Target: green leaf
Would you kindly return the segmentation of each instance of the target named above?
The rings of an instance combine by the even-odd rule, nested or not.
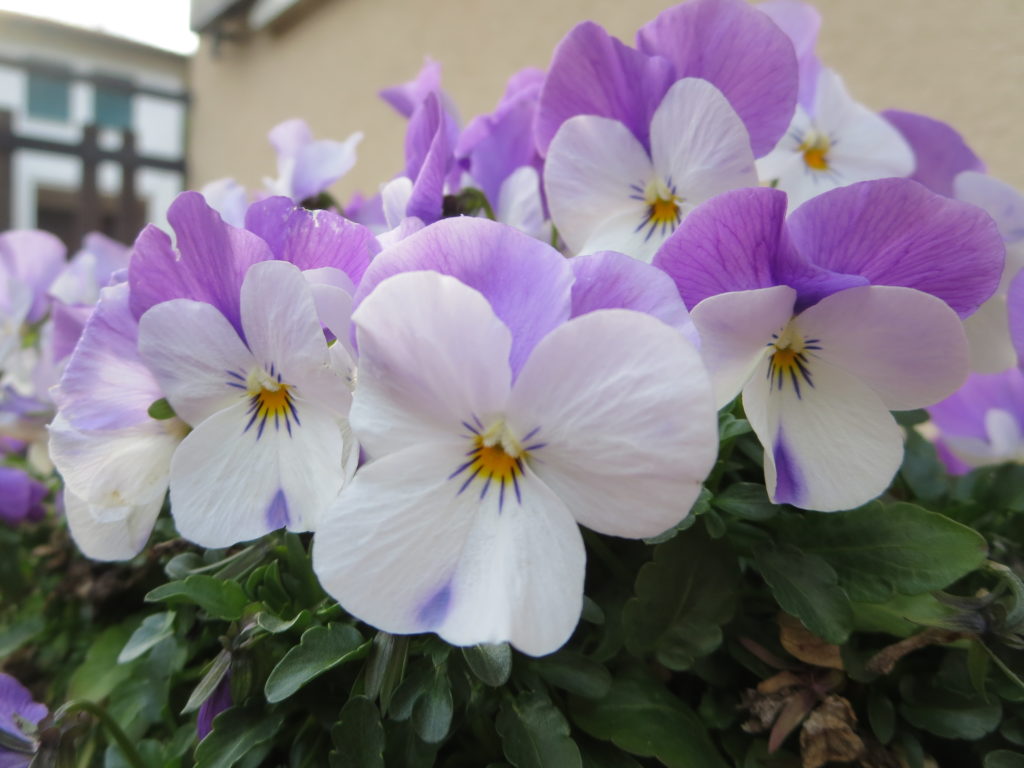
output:
[[[129,662],[141,656],[164,639],[173,635],[174,612],[165,612],[147,616],[131,636],[121,651],[117,660],[119,664]]]
[[[818,555],[830,564],[852,600],[867,602],[883,602],[895,594],[916,595],[944,588],[981,565],[987,556],[987,544],[979,533],[938,513],[904,502],[885,505],[875,502],[859,509],[836,513],[811,513],[789,519],[782,526],[782,538],[807,553]]]
[[[771,519],[777,515],[779,507],[771,502],[763,485],[756,483],[741,482],[732,484],[714,497],[712,504],[720,510],[731,516],[752,521],[762,521]]]
[[[941,497],[946,491],[949,485],[949,477],[943,465],[938,459],[935,446],[914,429],[907,429],[904,451],[904,457],[900,471],[901,476],[916,496],[922,500],[933,501]]]
[[[1024,768],[1024,753],[1003,749],[990,752],[985,756],[983,764],[984,768]]]
[[[986,698],[986,681],[988,676],[991,658],[987,649],[980,639],[975,639],[970,642],[967,652],[967,669],[973,690],[983,698]]]
[[[614,679],[608,695],[599,701],[572,699],[570,710],[573,721],[586,733],[601,740],[611,741],[621,749],[642,757],[654,757],[670,768],[728,768],[712,742],[699,716],[660,684],[640,672]]]
[[[331,730],[332,741],[337,750],[337,757],[331,764],[345,768],[384,768],[383,754],[385,747],[385,733],[378,710],[371,700],[364,696],[355,696],[348,701],[342,709],[338,722]]]
[[[499,687],[505,684],[510,677],[512,666],[512,656],[510,646],[506,643],[500,644],[480,645],[463,648],[462,653],[465,660],[473,674],[485,684],[492,687]]]
[[[736,556],[725,540],[713,540],[699,527],[656,546],[653,560],[642,566],[636,578],[635,589],[636,596],[627,602],[623,613],[627,649],[635,655],[654,654],[660,663],[673,670],[688,670],[696,660],[714,651],[722,641],[721,626],[732,618],[736,604],[739,576]]]
[[[117,659],[131,634],[131,621],[109,628],[96,637],[89,649],[84,660],[71,676],[67,696],[67,700],[82,699],[94,702],[102,701],[118,685],[132,675],[135,668],[135,663],[118,664]]]
[[[383,713],[388,712],[392,697],[404,677],[408,652],[409,636],[397,636],[379,631],[374,638],[370,656],[366,665],[364,676],[366,694],[371,700],[380,697],[380,706]]]
[[[148,415],[153,419],[158,420],[166,420],[177,416],[174,410],[165,397],[153,402],[147,410]]]
[[[888,697],[876,690],[871,690],[868,702],[868,715],[871,728],[879,742],[887,745],[895,733],[895,709],[892,702]]]
[[[249,601],[242,587],[235,581],[223,581],[211,576],[203,575],[191,575],[183,580],[171,582],[151,590],[145,597],[146,602],[156,602],[168,600],[182,600],[196,604],[213,617],[231,621],[240,619]]]
[[[325,627],[313,627],[302,634],[299,645],[293,646],[278,663],[268,677],[264,690],[267,701],[273,703],[286,699],[307,683],[337,665],[363,656],[369,652],[370,643],[365,643],[359,632],[351,626],[342,624],[331,624]]]
[[[928,695],[912,702],[906,701],[900,705],[900,713],[909,723],[942,738],[977,740],[990,733],[998,727],[1002,714],[1002,708],[998,701],[987,703],[950,691],[928,689]]]
[[[503,702],[496,721],[496,728],[501,737],[502,747],[506,759],[516,768],[581,768],[582,761],[579,749],[570,736],[570,727],[563,714],[544,696],[538,692],[524,691],[514,699],[509,697]]]
[[[845,642],[852,628],[853,616],[849,600],[845,592],[838,587],[836,573],[825,560],[814,554],[804,552],[790,544],[779,547],[759,547],[754,550],[755,563],[779,604],[785,611],[799,618],[809,630],[827,642],[839,644]]]
[[[232,657],[229,651],[222,649],[214,659],[209,668],[193,691],[181,712],[184,715],[199,709],[199,708],[214,691],[230,667]]]
[[[575,651],[563,650],[557,653],[535,660],[532,665],[545,681],[556,687],[586,698],[600,699],[606,695],[611,685],[611,675],[604,665]]]
[[[434,670],[433,680],[415,701],[412,711],[412,725],[417,735],[427,744],[435,744],[443,740],[448,733],[453,715],[453,702],[450,684],[445,666],[443,665]]]
[[[905,637],[919,632],[922,626],[941,626],[956,613],[954,609],[943,604],[930,593],[913,596],[896,595],[883,603],[871,603],[853,602],[854,629],[861,632],[870,632],[885,633],[901,637]]]
[[[213,720],[213,730],[200,742],[195,751],[195,768],[230,768],[247,755],[250,751],[274,738],[280,729],[284,719],[284,712],[271,710],[257,704],[249,707],[235,707],[221,713]]]
[[[298,625],[312,621],[312,615],[309,610],[303,609],[296,614],[291,620],[284,620],[267,611],[260,611],[254,618],[256,625],[267,632],[273,634],[279,634],[287,631]]]
[[[725,411],[719,414],[719,441],[722,442],[735,438],[752,431],[752,427],[746,419],[738,418],[728,411]]]

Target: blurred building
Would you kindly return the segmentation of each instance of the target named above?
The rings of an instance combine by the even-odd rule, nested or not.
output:
[[[75,249],[86,232],[97,230],[129,243],[145,222],[164,223],[164,214],[173,197],[184,187],[188,98],[187,87],[188,67],[186,57],[113,36],[40,19],[0,12],[0,229],[41,227],[57,234]]]
[[[193,28],[201,34],[201,48],[192,61],[193,110],[189,173],[196,184],[229,175],[249,186],[274,173],[274,160],[265,132],[280,120],[304,116],[317,136],[341,139],[357,129],[366,132],[356,169],[333,190],[342,197],[357,189],[372,192],[401,168],[405,122],[375,96],[380,88],[411,79],[428,55],[443,63],[445,87],[466,118],[494,108],[509,75],[523,66],[547,67],[556,42],[578,21],[591,18],[625,41],[632,42],[635,30],[673,0],[269,0],[193,0]],[[999,177],[1024,189],[1024,153],[1020,153],[1024,108],[1019,89],[1024,77],[1024,1],[1014,0],[808,0],[823,13],[819,51],[827,64],[841,72],[853,96],[875,109],[896,108],[925,113],[955,125]]]

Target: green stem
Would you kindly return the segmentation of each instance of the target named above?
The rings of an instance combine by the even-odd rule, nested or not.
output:
[[[57,722],[67,715],[77,711],[84,711],[95,717],[104,727],[117,744],[128,763],[135,768],[147,768],[147,765],[132,743],[123,731],[104,709],[93,702],[86,700],[74,700],[61,707],[54,715]]]

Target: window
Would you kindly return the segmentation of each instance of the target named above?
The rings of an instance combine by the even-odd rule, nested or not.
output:
[[[95,87],[95,122],[100,126],[124,129],[132,129],[132,97],[131,84],[123,81],[110,80],[109,82],[98,82]]]
[[[58,71],[46,70],[30,70],[28,80],[28,110],[31,117],[62,121],[67,121],[69,117],[69,93],[70,79],[66,74],[62,74]]]

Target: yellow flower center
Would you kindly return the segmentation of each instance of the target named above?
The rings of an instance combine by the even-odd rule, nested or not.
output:
[[[821,349],[818,339],[805,339],[795,328],[791,321],[780,333],[772,334],[772,341],[767,345],[771,350],[767,376],[772,390],[777,389],[781,391],[789,381],[798,399],[802,397],[801,388],[802,383],[814,387],[810,366],[810,358],[814,356],[813,353]]]
[[[645,239],[649,239],[659,228],[663,236],[675,230],[682,218],[681,203],[685,202],[681,196],[677,195],[675,187],[670,180],[666,182],[659,178],[651,180],[642,190],[637,184],[633,188],[638,194],[634,195],[634,199],[642,200],[646,205],[646,215],[635,231],[647,230]]]
[[[829,138],[825,135],[811,130],[797,149],[802,153],[806,167],[816,171],[826,171],[830,167],[827,155],[831,145]]]
[[[265,427],[272,421],[275,429],[279,429],[283,423],[290,436],[292,429],[292,423],[300,424],[292,393],[293,387],[283,382],[281,374],[272,365],[269,371],[255,367],[249,374],[246,380],[246,388],[250,403],[248,413],[250,417],[245,429],[247,432],[252,426],[257,425],[257,438],[262,437]]]
[[[545,443],[535,443],[525,447],[513,434],[501,418],[485,430],[479,422],[475,426],[466,422],[462,423],[471,433],[471,448],[466,454],[467,460],[450,475],[449,479],[466,476],[457,493],[462,494],[471,484],[480,481],[480,500],[484,499],[493,486],[499,493],[499,509],[503,508],[506,492],[514,492],[517,501],[521,501],[521,491],[519,481],[524,471],[524,462],[528,459],[530,451],[542,448]],[[525,437],[528,441],[539,430],[534,430]]]

